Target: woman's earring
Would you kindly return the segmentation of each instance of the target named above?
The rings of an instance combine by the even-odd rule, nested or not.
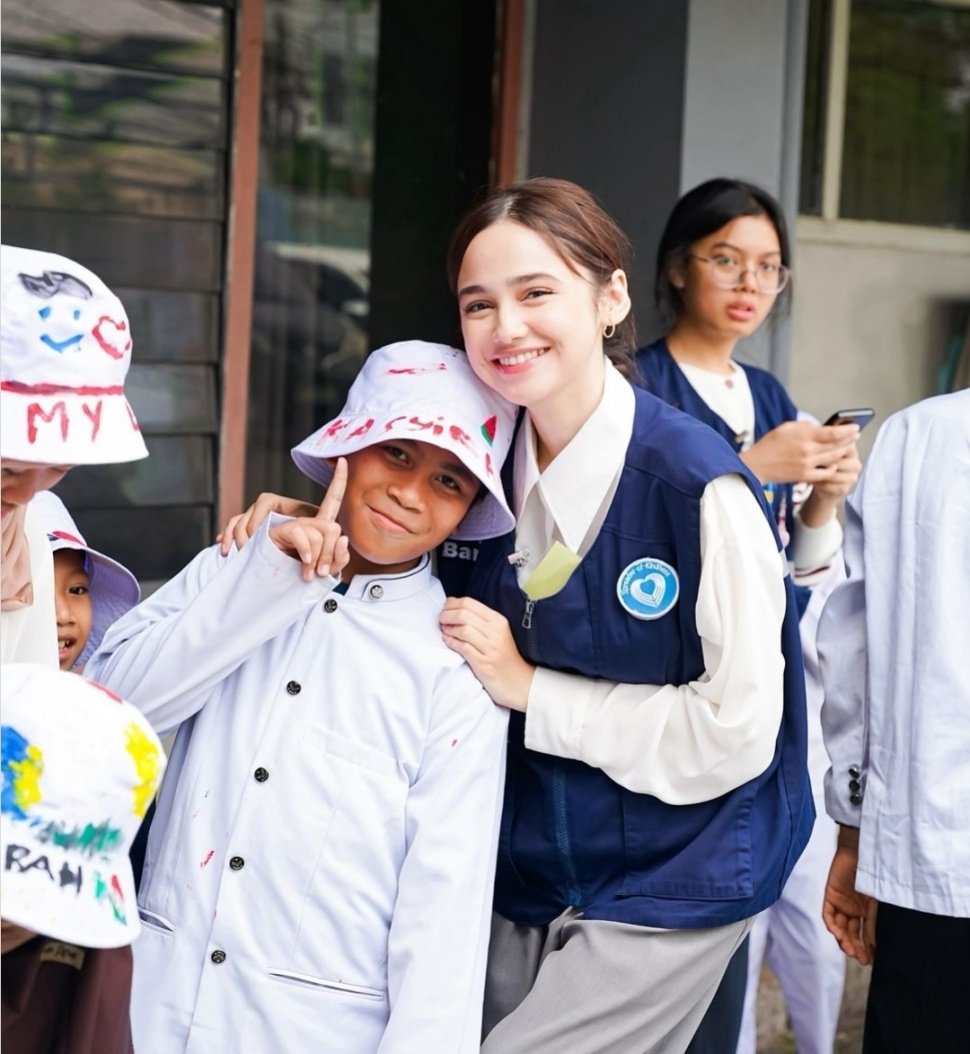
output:
[[[605,327],[603,332],[603,336],[605,340],[610,340],[614,336],[616,329],[616,325],[612,323]]]

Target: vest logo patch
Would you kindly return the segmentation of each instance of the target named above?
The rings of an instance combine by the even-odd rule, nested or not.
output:
[[[654,558],[644,557],[633,562],[624,569],[617,581],[617,596],[622,607],[633,617],[643,620],[653,620],[666,615],[675,605],[679,597],[679,578],[674,568],[664,561]]]

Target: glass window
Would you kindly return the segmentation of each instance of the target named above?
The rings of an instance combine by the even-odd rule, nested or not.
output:
[[[807,33],[801,163],[800,212],[817,216],[822,210],[822,159],[824,155],[825,120],[827,101],[827,90],[831,6],[829,2],[814,2],[810,4]]]
[[[4,131],[31,132],[60,136],[70,140],[91,139],[159,144],[184,147],[222,145],[226,130],[226,109],[223,84],[219,79],[96,65],[7,52],[8,40],[4,33],[2,114]]]
[[[2,50],[2,186],[4,242],[59,252],[91,268],[121,296],[131,320],[134,358],[126,388],[153,456],[130,465],[75,468],[63,484],[68,505],[82,510],[79,520],[91,543],[124,560],[144,580],[168,577],[211,540],[216,451],[227,178],[229,96],[234,22],[234,0],[130,0],[82,5],[73,0],[4,0]]]
[[[320,491],[292,465],[289,449],[336,413],[368,350],[371,197],[374,133],[374,105],[379,6],[376,0],[266,0],[261,115],[260,170],[253,310],[246,494],[269,489],[311,498]]]
[[[843,218],[940,227],[970,228],[970,6],[912,0],[851,0],[848,41],[842,157],[836,212]],[[801,204],[806,213],[824,213],[818,186],[823,159],[819,127],[820,70],[829,45],[823,9],[829,5],[813,2],[810,24]]]
[[[227,15],[218,0],[189,5],[179,0],[125,0],[121,2],[80,4],[73,0],[30,0],[29,4],[8,0],[3,11],[3,51],[87,61],[127,68],[154,68],[220,76],[225,73],[227,57],[222,43]]]

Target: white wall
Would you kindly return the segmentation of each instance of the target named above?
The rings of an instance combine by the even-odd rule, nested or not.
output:
[[[873,406],[877,411],[876,425],[900,407],[937,392],[936,375],[961,307],[970,308],[970,234],[952,231],[927,231],[874,224],[827,223],[805,218],[798,222],[795,258],[795,294],[792,312],[793,333],[789,389],[796,404],[823,419],[833,410],[847,406]],[[864,435],[863,450],[867,450],[875,434],[875,426]]]
[[[808,0],[690,0],[689,6],[681,151],[680,194],[708,179],[719,176],[741,178],[760,185],[779,198],[791,223],[796,209],[805,42]],[[788,375],[789,327],[783,324],[763,327],[738,350],[742,360],[769,368],[784,381]]]

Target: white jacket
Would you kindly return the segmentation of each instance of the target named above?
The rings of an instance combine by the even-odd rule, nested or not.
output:
[[[817,636],[825,691],[821,723],[832,765],[826,780],[826,808],[837,822],[860,828],[857,889],[896,906],[952,917],[970,917],[970,620],[967,613],[970,588],[970,390],[925,400],[891,417],[881,429],[861,480],[847,503],[845,557],[849,578],[827,601]]]
[[[181,574],[113,626],[86,671],[137,704],[161,732],[179,727],[151,834],[140,898],[144,930],[135,945],[133,1028],[138,1054],[180,1052],[451,1054],[478,1051],[496,843],[502,801],[506,712],[494,706],[466,664],[442,644],[437,619],[445,596],[426,559],[409,574],[353,578],[346,595],[331,594],[334,579],[301,580],[299,563],[278,551],[268,537],[266,524],[243,550],[223,559],[215,548],[203,552]]]

